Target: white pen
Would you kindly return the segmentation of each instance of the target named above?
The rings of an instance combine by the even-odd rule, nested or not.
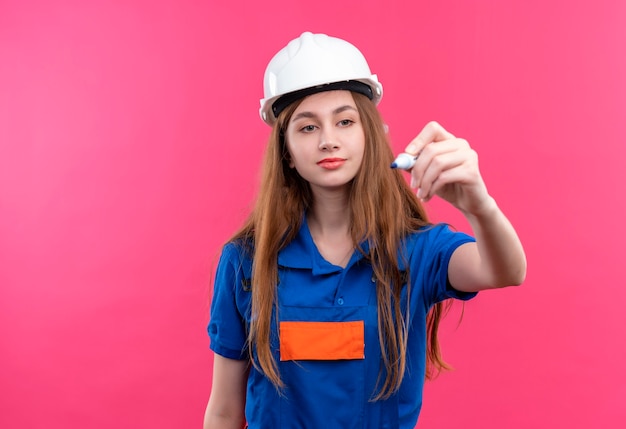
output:
[[[391,168],[397,168],[407,170],[411,169],[414,166],[418,156],[405,153],[400,153],[396,158],[391,164]]]

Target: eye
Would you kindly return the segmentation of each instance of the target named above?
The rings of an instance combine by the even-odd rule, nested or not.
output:
[[[305,126],[300,128],[300,131],[305,133],[309,133],[315,131],[316,127],[313,125],[307,125]]]
[[[338,125],[342,127],[346,127],[349,126],[355,122],[349,119],[345,119],[338,122]]]

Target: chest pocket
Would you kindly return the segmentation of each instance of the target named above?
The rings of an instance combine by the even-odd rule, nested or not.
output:
[[[364,349],[365,345],[364,334],[364,320],[359,321],[337,322],[282,321],[279,328],[280,346],[280,361],[295,360],[335,360],[364,359]]]
[[[279,332],[278,347],[280,374],[286,386],[284,397],[280,397],[280,429],[307,428],[350,429],[363,428],[364,407],[368,399],[367,362],[365,358],[365,331],[370,322],[366,307],[331,308],[325,307],[299,307],[281,306],[279,310]]]
[[[278,292],[278,317],[272,320],[272,331],[278,334],[273,338],[273,348],[282,379],[286,386],[283,396],[273,403],[272,412],[277,412],[280,417],[279,429],[310,428],[341,429],[362,429],[366,427],[387,428],[397,428],[397,401],[370,401],[377,387],[381,359],[378,335],[375,286],[371,270],[364,268],[354,270],[344,278],[343,274],[313,277],[308,270],[281,270]]]

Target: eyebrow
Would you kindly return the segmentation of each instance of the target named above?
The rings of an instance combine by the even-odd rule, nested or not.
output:
[[[317,116],[314,112],[305,111],[299,113],[292,118],[292,121],[299,120],[297,119],[304,118],[316,118]],[[352,110],[356,112],[358,112],[358,111],[354,106],[348,105],[343,105],[333,110],[331,114],[336,115],[348,110]]]

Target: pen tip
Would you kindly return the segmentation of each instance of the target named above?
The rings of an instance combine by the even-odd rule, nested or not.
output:
[[[398,167],[397,163],[396,162],[392,162],[390,167],[394,169]]]

